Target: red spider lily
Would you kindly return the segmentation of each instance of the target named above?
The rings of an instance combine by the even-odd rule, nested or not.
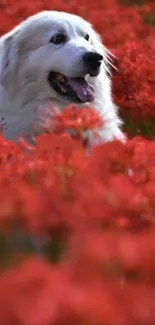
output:
[[[81,133],[82,131],[93,130],[100,127],[103,127],[103,122],[100,118],[98,113],[94,111],[91,107],[83,107],[79,109],[75,105],[71,105],[68,107],[62,112],[53,109],[49,110],[49,117],[47,118],[42,117],[42,122],[46,131],[51,132],[62,133],[62,132],[67,130],[68,129],[73,130],[78,133]]]

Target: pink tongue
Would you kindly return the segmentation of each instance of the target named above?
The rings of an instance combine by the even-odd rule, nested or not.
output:
[[[77,95],[82,102],[92,102],[94,100],[95,96],[94,91],[94,87],[88,83],[86,81],[84,78],[67,78],[70,85],[77,94]]]

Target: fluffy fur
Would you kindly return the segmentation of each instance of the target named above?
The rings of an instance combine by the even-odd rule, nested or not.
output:
[[[52,70],[71,77],[79,77],[85,75],[85,68],[82,59],[83,53],[95,51],[103,55],[103,60],[99,74],[95,77],[86,76],[86,78],[95,88],[95,99],[91,104],[101,115],[105,122],[103,129],[98,131],[102,142],[110,141],[114,139],[124,140],[124,136],[120,129],[121,122],[118,116],[116,107],[112,100],[111,91],[111,81],[108,72],[108,67],[109,63],[108,52],[101,42],[100,38],[91,25],[81,17],[62,12],[50,11],[44,11],[29,18],[22,23],[10,32],[0,38],[0,116],[3,126],[4,136],[8,139],[15,139],[21,135],[27,135],[29,139],[35,134],[35,130],[34,125],[38,123],[38,113],[46,107],[49,102],[57,105],[61,109],[68,105],[69,101],[57,94],[50,86],[47,79],[48,73]],[[52,36],[61,30],[65,30],[68,40],[65,44],[56,45],[48,42]],[[90,36],[89,42],[83,37],[87,32]],[[79,106],[90,105],[90,103],[83,104],[79,104]]]

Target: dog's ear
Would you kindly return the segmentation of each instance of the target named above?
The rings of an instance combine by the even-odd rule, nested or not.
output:
[[[17,32],[16,31],[7,34],[0,39],[0,83],[5,87],[7,84],[8,78],[12,77],[14,73],[14,81],[15,79],[15,67],[17,60],[17,51],[15,47],[14,40],[14,38]],[[11,78],[11,79],[12,81],[13,79]]]

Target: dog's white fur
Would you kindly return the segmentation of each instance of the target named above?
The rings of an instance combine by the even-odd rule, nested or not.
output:
[[[62,109],[69,104],[66,99],[59,96],[50,86],[47,79],[48,73],[52,70],[71,77],[78,77],[84,75],[84,68],[82,58],[83,54],[89,51],[95,51],[103,55],[104,58],[100,72],[97,77],[93,77],[87,76],[87,80],[95,87],[96,96],[94,102],[84,104],[93,107],[101,114],[105,123],[103,128],[99,132],[100,137],[103,142],[110,141],[116,139],[123,140],[124,136],[120,129],[121,122],[118,116],[116,107],[112,100],[111,91],[111,81],[108,75],[107,70],[108,61],[106,49],[101,42],[100,38],[89,23],[80,17],[63,12],[49,11],[44,11],[29,18],[22,23],[10,32],[0,38],[0,116],[3,127],[4,136],[8,139],[15,139],[19,136],[26,135],[30,138],[35,132],[33,126],[38,120],[38,112],[50,103],[50,108],[52,102]],[[48,42],[54,34],[59,32],[61,29],[65,30],[69,41],[62,45],[56,45]],[[90,41],[85,40],[84,35],[88,33],[90,36]],[[79,107],[84,106],[80,104]]]

